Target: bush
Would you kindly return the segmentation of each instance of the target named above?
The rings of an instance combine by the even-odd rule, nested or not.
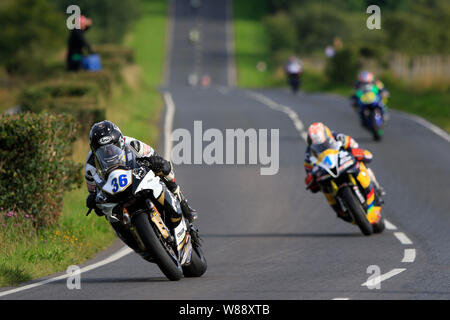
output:
[[[80,186],[82,181],[82,166],[71,161],[72,145],[76,138],[77,124],[71,116],[63,115],[37,114],[24,113],[16,115],[0,117],[0,204],[6,210],[16,210],[31,215],[36,221],[36,227],[52,225],[56,222],[61,211],[64,192]]]
[[[343,50],[338,50],[333,58],[327,60],[327,64],[325,69],[325,73],[327,77],[329,82],[343,84],[352,84],[356,78],[358,71],[360,68],[360,64],[358,60],[358,55],[354,49],[348,48],[344,48]]]
[[[84,134],[88,132],[91,125],[96,122],[104,120],[106,112],[101,106],[99,102],[99,87],[93,82],[88,82],[82,83],[78,81],[51,81],[29,87],[23,90],[19,97],[18,102],[23,111],[28,111],[38,113],[44,111],[54,113],[67,113],[72,115],[74,119],[80,124],[80,133]]]
[[[104,68],[100,71],[93,72],[85,71],[74,72],[67,74],[65,74],[64,77],[65,80],[82,82],[85,83],[96,83],[100,91],[105,97],[109,97],[112,91],[112,86],[115,80],[113,73],[107,68]]]
[[[102,45],[95,45],[93,48],[94,51],[100,55],[102,60],[107,60],[113,58],[118,59],[125,64],[134,63],[134,51],[131,49],[120,45],[108,44],[104,44]]]
[[[64,44],[64,35],[67,30],[64,23],[64,14],[57,12],[50,0],[15,0],[8,3],[0,8],[0,17],[2,33],[0,40],[0,61],[5,67],[9,74],[17,73],[21,74],[40,73],[45,73],[45,67],[43,63],[47,57]]]

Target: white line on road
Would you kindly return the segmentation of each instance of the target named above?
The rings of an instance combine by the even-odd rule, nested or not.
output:
[[[386,218],[385,220],[385,225],[386,229],[391,230],[397,230],[397,227],[389,221]]]
[[[350,300],[350,298],[346,297],[337,297],[335,298],[331,299],[333,300]]]
[[[96,263],[92,264],[80,269],[80,273],[86,272],[97,268],[107,264],[115,261],[127,255],[134,251],[127,247],[123,247],[122,249],[107,258]],[[47,284],[53,282],[65,279],[73,275],[71,274],[65,274],[60,276],[52,278],[20,287],[6,291],[0,292],[0,297],[1,297],[22,291],[30,289]]]
[[[414,243],[402,232],[394,232],[394,236],[403,244],[406,245],[410,245]]]
[[[416,257],[416,251],[413,247],[412,249],[405,249],[404,252],[404,256],[401,262],[404,263],[410,263],[414,262],[414,261]]]
[[[397,113],[400,113],[428,129],[448,142],[450,142],[450,134],[449,134],[442,129],[421,117],[408,113],[396,110]]]
[[[303,123],[300,119],[298,115],[291,107],[279,104],[259,93],[249,91],[245,93],[250,97],[256,100],[274,110],[282,112],[288,115],[293,122],[295,127],[300,134],[303,140],[307,141],[307,133],[305,127]]]
[[[369,288],[374,288],[383,281],[388,279],[406,270],[406,268],[396,268],[398,269],[394,269],[385,274],[373,278],[362,284],[360,285],[362,286],[366,286]]]
[[[172,97],[170,93],[166,91],[163,95],[166,107],[167,107],[164,126],[165,136],[164,151],[166,160],[170,161],[171,157],[172,143],[171,134],[172,132],[173,120],[175,112],[175,105],[173,101]]]

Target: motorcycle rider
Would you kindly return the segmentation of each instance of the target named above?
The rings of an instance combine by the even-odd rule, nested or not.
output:
[[[373,157],[371,153],[367,150],[360,149],[358,144],[354,139],[347,135],[340,133],[333,132],[326,126],[322,123],[318,122],[312,124],[308,129],[307,147],[305,155],[304,167],[307,175],[305,183],[310,191],[314,193],[320,192],[320,187],[318,183],[315,179],[313,173],[315,167],[310,158],[312,154],[311,145],[318,145],[326,143],[334,144],[340,141],[343,149],[351,152],[358,162],[356,175],[358,180],[363,188],[366,197],[367,213],[371,215],[372,211],[378,214],[381,210],[382,198],[385,194],[384,190],[378,183],[372,170],[365,165],[370,163]],[[352,218],[342,211],[336,200],[332,194],[324,192],[325,197],[338,216],[349,222]]]
[[[296,57],[294,56],[290,56],[284,67],[284,70],[286,74],[288,82],[293,88],[294,92],[296,92],[297,91],[300,84],[300,77],[303,71],[302,61]]]
[[[183,213],[188,220],[192,223],[197,217],[197,212],[189,206],[187,199],[185,198],[175,180],[172,164],[156,153],[153,148],[138,140],[130,137],[124,136],[118,127],[113,123],[107,120],[93,124],[91,128],[89,137],[91,149],[88,154],[85,165],[85,180],[89,194],[86,200],[86,206],[90,209],[94,209],[97,215],[101,216],[103,213],[96,207],[96,185],[95,181],[98,177],[95,153],[98,148],[105,145],[112,144],[124,150],[127,148],[133,152],[137,159],[144,160],[150,168],[166,185],[171,192],[177,196]],[[173,222],[181,221],[181,217],[172,217]]]
[[[380,80],[375,78],[373,73],[369,71],[363,71],[359,73],[358,78],[353,87],[354,91],[353,95],[350,98],[352,102],[352,105],[355,111],[359,113],[362,125],[364,126],[364,122],[365,122],[363,110],[358,110],[358,102],[357,91],[361,89],[367,85],[373,85],[377,88],[382,99],[381,102],[381,106],[385,112],[387,107],[387,100],[390,95],[388,91]]]
[[[376,79],[373,73],[369,71],[363,71],[359,73],[358,78],[353,87],[355,93],[351,98],[353,102],[353,106],[357,107],[357,102],[356,91],[362,88],[363,86],[368,85],[375,85],[379,91],[385,105],[389,96],[390,95],[388,91],[385,87],[382,81],[378,79]]]

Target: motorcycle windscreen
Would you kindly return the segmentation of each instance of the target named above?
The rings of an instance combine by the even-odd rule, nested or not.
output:
[[[323,152],[328,149],[336,149],[336,142],[334,139],[328,138],[326,141],[320,144],[311,144],[311,149],[315,154],[317,156],[321,154]]]
[[[104,178],[110,170],[120,167],[126,167],[126,162],[125,151],[118,147],[112,144],[102,146],[97,150],[95,154],[100,171]]]

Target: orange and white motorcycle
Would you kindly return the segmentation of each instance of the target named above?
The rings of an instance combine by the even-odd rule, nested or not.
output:
[[[319,185],[321,190],[330,202],[330,198],[337,203],[344,214],[349,217],[348,222],[355,224],[359,227],[362,233],[367,236],[373,233],[381,233],[385,228],[384,218],[381,215],[381,206],[373,207],[373,194],[365,196],[364,190],[370,182],[370,174],[363,162],[357,160],[352,152],[343,149],[341,141],[331,144],[323,144],[319,146],[311,145],[312,155],[310,159],[314,166],[312,172],[315,180]]]

